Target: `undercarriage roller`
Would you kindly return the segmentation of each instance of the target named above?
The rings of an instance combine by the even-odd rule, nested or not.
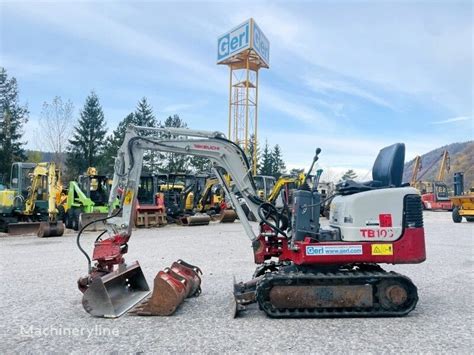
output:
[[[63,222],[59,221],[60,222],[41,222],[38,230],[37,235],[38,237],[43,238],[61,236],[64,234],[64,226]]]
[[[155,278],[153,291],[151,297],[138,306],[129,313],[141,316],[168,316],[173,314],[185,298],[197,296],[201,293],[201,279],[199,275],[201,273],[200,269],[181,260],[172,264],[171,268],[167,268],[159,272]]]

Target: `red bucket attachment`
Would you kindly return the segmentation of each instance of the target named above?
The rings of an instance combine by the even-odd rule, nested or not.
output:
[[[236,220],[237,216],[236,212],[232,209],[225,209],[227,210],[223,210],[217,218],[217,221],[220,223],[232,223]]]
[[[119,317],[135,306],[151,293],[138,261],[133,264],[100,277],[94,278],[86,290],[83,295],[82,303],[85,310],[94,317],[115,318]]]
[[[136,307],[131,313],[136,315],[145,316],[168,316],[173,314],[179,305],[183,302],[185,298],[199,295],[201,291],[200,285],[201,281],[199,275],[200,269],[181,260],[177,260],[171,267],[159,272],[155,278],[153,291],[151,297],[141,304]]]

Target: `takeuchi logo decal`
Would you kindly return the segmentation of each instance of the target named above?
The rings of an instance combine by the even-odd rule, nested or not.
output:
[[[216,151],[220,150],[220,147],[211,145],[203,144],[194,144],[194,147],[197,149],[207,150],[212,151]]]

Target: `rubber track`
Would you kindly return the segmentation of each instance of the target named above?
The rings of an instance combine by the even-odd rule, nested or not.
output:
[[[263,279],[257,284],[257,300],[261,309],[265,311],[268,316],[280,318],[299,318],[360,317],[375,317],[402,316],[406,315],[414,309],[418,301],[417,288],[408,277],[394,272],[376,271],[341,271],[332,273],[277,272],[267,273]],[[373,287],[373,296],[374,300],[372,308],[362,308],[358,307],[344,308],[340,308],[336,307],[332,308],[277,309],[270,303],[269,294],[272,287],[278,285],[284,286],[311,285],[360,285],[371,284]],[[401,306],[389,308],[381,306],[379,299],[377,285],[384,281],[396,281],[407,286],[408,290],[408,297],[406,302]]]

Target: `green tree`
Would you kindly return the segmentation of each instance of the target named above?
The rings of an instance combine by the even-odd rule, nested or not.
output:
[[[83,172],[89,167],[93,166],[96,167],[100,165],[105,146],[105,136],[107,132],[105,120],[102,108],[98,97],[94,91],[88,96],[80,114],[80,118],[69,141],[67,164],[70,176],[72,174],[75,176]]]
[[[143,97],[138,103],[134,113],[133,120],[133,124],[138,126],[151,127],[155,127],[159,126],[159,123],[155,117],[153,113],[153,109],[148,102],[146,97]]]
[[[263,150],[259,172],[260,175],[272,175],[273,169],[273,160],[272,153],[267,141],[265,141],[264,149]]]
[[[99,173],[109,174],[113,173],[114,164],[118,151],[122,144],[124,139],[127,127],[134,124],[134,114],[130,113],[121,121],[119,123],[116,129],[107,137],[103,157],[103,171],[99,171]]]
[[[253,172],[253,170],[254,158],[253,160],[255,145],[256,138],[253,134],[250,136],[249,143],[249,148],[247,156],[249,162],[251,167],[251,171]],[[257,140],[256,149],[256,171],[259,171],[261,155],[259,145]]]
[[[42,160],[42,154],[40,151],[34,150],[30,150],[28,151],[27,152],[27,162],[38,163],[40,163]]]
[[[147,127],[159,127],[160,123],[155,117],[151,106],[148,102],[146,97],[143,97],[138,103],[134,113],[132,121],[133,125]],[[143,172],[156,173],[160,166],[159,161],[160,154],[155,151],[145,151],[143,157]]]
[[[19,104],[19,95],[17,82],[14,77],[8,78],[7,72],[4,67],[0,67],[0,176],[8,177],[11,168],[11,164],[16,161],[21,161],[26,159],[25,151],[23,147],[26,142],[21,141],[23,133],[22,129],[23,125],[27,123],[29,114],[27,106]]]
[[[353,180],[357,178],[357,174],[351,169],[350,169],[346,171],[341,178],[341,181],[349,180]]]
[[[163,163],[162,167],[165,171],[170,173],[183,172],[188,172],[190,168],[191,158],[185,155],[173,153],[163,153],[161,156]],[[176,114],[172,116],[170,116],[164,121],[163,127],[176,128],[187,128],[187,124]],[[164,133],[161,136],[162,139],[173,139],[178,137],[173,135]],[[204,158],[200,162],[204,167],[208,163],[210,164],[210,162],[206,162]]]
[[[286,171],[286,167],[282,157],[282,154],[281,149],[278,144],[276,145],[275,145],[271,153],[271,158],[272,162],[271,167],[272,167],[272,171],[271,175],[275,177],[277,179]]]

